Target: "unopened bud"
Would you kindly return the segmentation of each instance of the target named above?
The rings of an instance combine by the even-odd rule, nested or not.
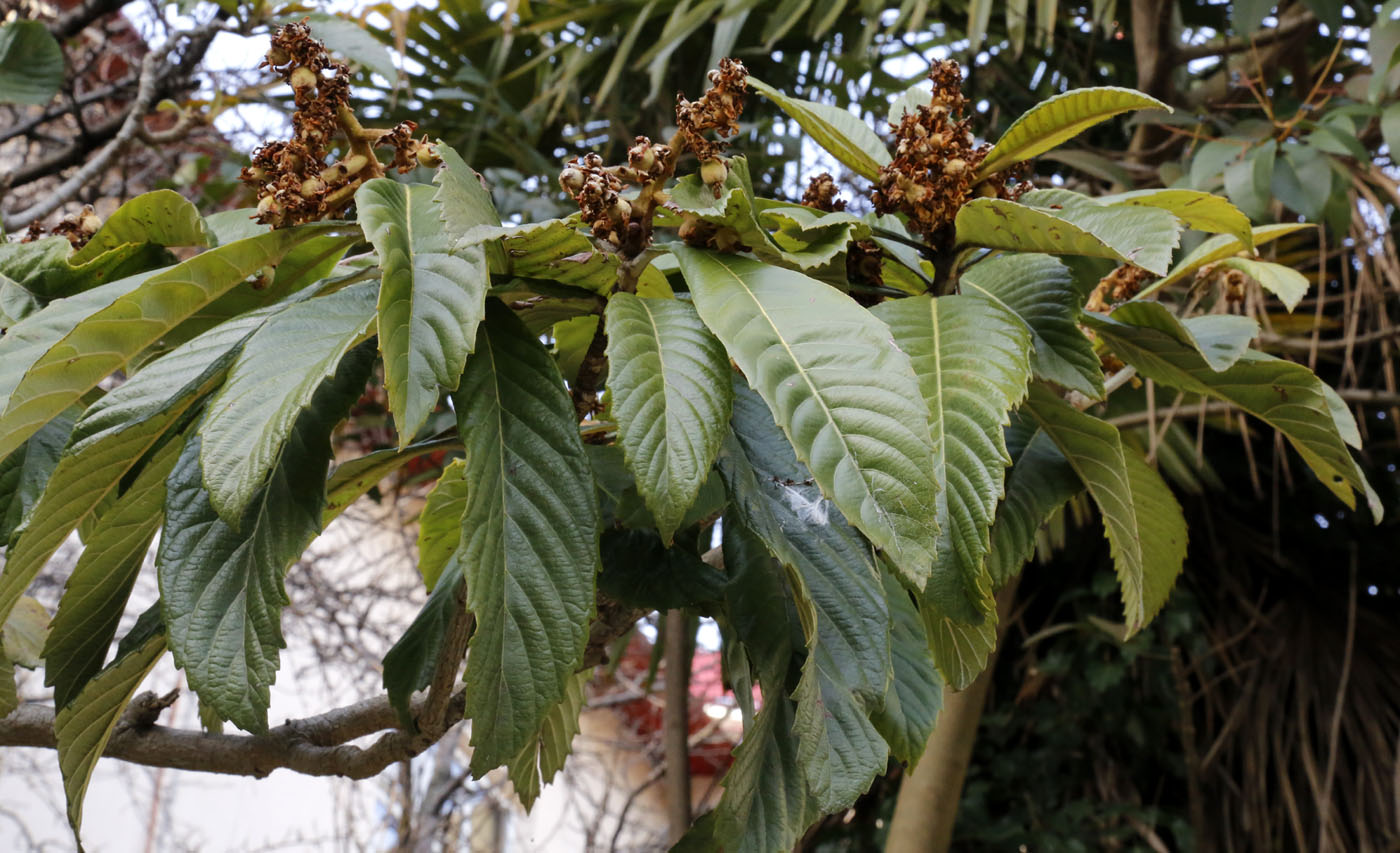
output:
[[[700,173],[701,180],[706,184],[712,186],[722,184],[728,177],[728,166],[721,160],[715,159],[706,161],[701,164]]]
[[[437,153],[433,145],[425,142],[419,144],[416,150],[415,155],[418,164],[426,168],[436,168],[442,165],[442,159]]]
[[[580,170],[572,166],[564,169],[559,176],[559,181],[562,188],[571,195],[577,195],[583,188],[585,181],[584,173]]]
[[[89,206],[83,212],[79,222],[79,226],[85,233],[94,234],[102,227],[102,221]]]
[[[294,90],[302,90],[316,87],[318,80],[316,73],[309,68],[302,66],[293,70],[289,78],[289,83]]]
[[[636,169],[644,173],[650,172],[656,163],[656,157],[654,152],[651,147],[647,147],[635,148],[629,151],[629,162]]]
[[[968,167],[966,161],[959,158],[954,158],[947,160],[944,164],[944,172],[951,175],[956,175],[961,174],[966,171]]]

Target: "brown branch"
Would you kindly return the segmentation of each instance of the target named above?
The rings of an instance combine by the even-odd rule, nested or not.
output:
[[[100,18],[120,10],[126,0],[87,0],[48,24],[48,30],[60,42],[76,35]]]
[[[36,163],[18,168],[0,178],[0,185],[12,189],[60,172],[71,166],[84,161],[93,150],[101,146],[101,150],[58,187],[26,210],[4,215],[0,225],[6,230],[14,230],[51,214],[114,164],[118,156],[145,130],[144,118],[155,102],[181,88],[204,56],[217,33],[222,30],[227,13],[221,12],[209,23],[185,33],[183,39],[173,37],[164,49],[150,52],[142,58],[135,97],[125,110],[91,127],[69,146]],[[183,41],[185,48],[179,59],[172,64],[164,60]]]
[[[386,732],[366,748],[350,745],[348,741],[394,727],[398,721],[386,697],[377,697],[313,717],[285,723],[261,735],[210,734],[155,725],[120,724],[109,741],[105,755],[142,765],[261,778],[282,767],[310,776],[342,776],[358,780],[374,776],[391,763],[412,758],[432,744],[435,740],[397,730]],[[53,707],[28,703],[0,721],[0,746],[56,747]],[[465,694],[460,691],[452,697],[449,709],[459,717],[465,705]],[[414,697],[414,709],[422,709],[427,697]],[[144,694],[133,701],[134,706],[150,703]]]
[[[414,696],[410,708],[421,729],[415,734],[397,728],[400,720],[384,695],[307,718],[288,722],[259,735],[214,734],[155,725],[151,709],[162,700],[147,692],[136,697],[123,715],[106,748],[106,756],[148,766],[262,778],[281,767],[309,776],[339,776],[355,779],[371,778],[393,763],[411,759],[438,741],[464,715],[465,691],[448,692],[456,680],[456,666],[440,662],[460,658],[472,628],[469,617],[449,630],[433,685],[439,687]],[[23,705],[0,722],[0,746],[56,748],[53,707],[35,703]],[[608,648],[644,614],[600,595],[582,666],[587,669],[606,661]],[[366,747],[353,746],[350,741],[378,733],[379,737]]]
[[[1227,38],[1217,42],[1209,42],[1198,45],[1183,45],[1175,48],[1174,55],[1179,64],[1203,58],[1228,55],[1248,50],[1252,47],[1261,48],[1286,40],[1304,30],[1317,28],[1318,19],[1310,13],[1306,13],[1288,24],[1266,31],[1250,39],[1233,39]]]

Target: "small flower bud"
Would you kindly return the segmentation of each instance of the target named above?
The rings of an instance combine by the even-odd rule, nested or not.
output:
[[[288,81],[292,88],[299,91],[311,88],[315,88],[318,82],[318,77],[315,72],[309,68],[302,66],[293,70]]]
[[[83,232],[90,234],[94,234],[102,227],[102,221],[90,207],[84,209],[79,222],[79,226]]]
[[[654,152],[651,147],[644,147],[639,151],[635,149],[629,151],[629,162],[636,169],[644,173],[650,172],[656,163],[656,157]]]
[[[280,217],[282,210],[282,206],[277,201],[274,196],[269,195],[263,197],[259,202],[257,208],[257,213],[261,217],[270,219]]]
[[[571,196],[576,195],[582,190],[585,182],[585,177],[583,171],[571,166],[564,169],[559,176],[559,181],[562,188]]]
[[[728,167],[722,160],[714,159],[703,162],[700,169],[700,177],[705,184],[713,186],[721,184],[728,178]]]
[[[436,168],[442,165],[442,159],[437,153],[433,145],[429,143],[424,142],[419,144],[415,152],[415,157],[419,165],[428,168]]]
[[[951,175],[957,175],[967,171],[968,166],[965,160],[958,158],[954,158],[947,160],[944,164],[944,172]]]

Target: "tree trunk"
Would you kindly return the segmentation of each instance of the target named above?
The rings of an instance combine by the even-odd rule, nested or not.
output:
[[[1014,578],[997,594],[998,628],[998,648],[989,656],[985,670],[963,691],[944,690],[944,706],[915,771],[906,775],[901,785],[884,853],[937,853],[947,850],[951,844],[959,800],[1000,647],[1000,641],[1014,598],[1017,582]]]
[[[689,755],[689,722],[688,703],[689,695],[690,645],[693,639],[688,630],[690,622],[684,610],[675,609],[667,612],[664,630],[665,696],[664,715],[665,784],[670,842],[675,844],[688,830],[691,818],[691,801]]]

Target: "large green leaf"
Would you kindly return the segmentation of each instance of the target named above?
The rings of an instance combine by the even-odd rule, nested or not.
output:
[[[942,678],[952,689],[963,690],[985,669],[987,661],[997,642],[997,619],[995,611],[978,623],[969,623],[950,617],[932,599],[924,598],[919,602],[919,612],[924,625],[932,658]]]
[[[1189,228],[1210,233],[1225,234],[1236,237],[1250,250],[1253,246],[1252,230],[1249,217],[1223,197],[1198,190],[1173,188],[1132,191],[1098,198],[1100,203],[1112,206],[1135,206],[1160,208],[1171,213],[1183,221]]]
[[[730,367],[724,347],[708,330],[690,303],[672,299],[649,299],[618,292],[609,302],[606,311],[607,351],[610,367],[608,383],[612,414],[618,424],[618,439],[641,494],[656,520],[662,539],[668,543],[708,476],[723,437],[731,403]]]
[[[74,427],[73,434],[34,511],[32,521],[7,553],[7,560],[0,578],[0,620],[62,542],[157,442],[186,415],[192,405],[219,384],[239,347],[273,309],[267,309],[213,329],[157,360],[92,405]]]
[[[764,704],[734,753],[734,761],[724,778],[724,794],[718,807],[714,830],[716,837],[724,840],[723,849],[737,853],[770,853],[792,849],[810,824],[822,814],[807,788],[804,770],[798,758],[798,743],[793,731],[796,716],[794,703],[781,693],[766,695]]]
[[[427,496],[419,520],[419,531],[417,540],[419,556],[419,571],[428,589],[434,589],[457,548],[461,538],[462,522],[470,487],[469,481],[465,479],[465,461],[457,458],[444,468],[436,483]]]
[[[64,78],[65,62],[61,47],[42,22],[35,20],[19,20],[0,24],[0,102],[17,104],[44,105],[58,93]]]
[[[211,245],[211,236],[197,208],[180,194],[171,190],[157,190],[136,196],[123,204],[112,214],[87,243],[68,259],[70,266],[79,266],[125,244],[154,243],[165,247]]]
[[[932,564],[938,528],[934,519],[937,486],[932,478],[932,451],[927,414],[907,355],[894,346],[888,328],[841,292],[796,272],[772,267],[752,260],[680,247],[674,249],[699,313],[764,400],[821,489],[851,522],[887,553],[914,586],[922,588]]]
[[[1181,321],[1162,304],[1154,302],[1128,302],[1115,309],[1110,316],[1119,323],[1156,329],[1191,347],[1213,372],[1225,371],[1244,357],[1251,341],[1259,332],[1258,322],[1251,317],[1236,315],[1207,314]],[[1086,323],[1097,330],[1103,320],[1102,315],[1085,315]]]
[[[167,478],[183,446],[177,438],[159,448],[113,506],[102,515],[94,531],[86,538],[85,547],[66,584],[44,648],[46,685],[54,687],[54,704],[61,709],[70,702],[102,665],[152,540],[161,525]]]
[[[483,314],[489,276],[483,251],[479,245],[453,246],[453,238],[444,227],[441,208],[434,198],[436,190],[429,185],[405,185],[386,178],[368,181],[355,193],[359,218],[366,235],[378,252],[382,274],[378,305],[378,332],[390,405],[401,448],[409,444],[438,403],[441,389],[455,390]]]
[[[898,346],[910,355],[924,400],[929,407],[935,479],[945,484],[937,499],[939,543],[925,597],[936,600],[944,612],[967,623],[976,623],[993,610],[990,585],[983,568],[990,524],[1003,489],[1004,468],[1011,463],[1002,435],[1010,412],[1024,396],[1030,375],[1031,332],[1024,322],[1005,305],[973,295],[934,297],[923,296],[885,302],[873,312],[888,324]]]
[[[508,775],[522,805],[528,812],[538,798],[544,785],[549,784],[562,768],[571,750],[573,739],[580,732],[579,717],[585,702],[584,687],[592,676],[591,672],[585,671],[576,674],[566,681],[564,697],[548,711],[537,734],[508,764]]]
[[[351,286],[327,296],[295,303],[273,315],[249,337],[230,369],[223,385],[212,397],[200,429],[202,470],[211,504],[225,521],[237,525],[252,498],[278,461],[296,420],[312,401],[322,381],[333,375],[347,352],[370,335],[374,326],[376,287],[372,282]]]
[[[1346,437],[1357,433],[1346,406],[1336,407],[1324,383],[1306,367],[1252,350],[1244,351],[1238,361],[1223,371],[1215,371],[1203,355],[1195,332],[1196,320],[1183,325],[1160,304],[1144,302],[1124,305],[1108,318],[1091,318],[1094,329],[1117,354],[1145,376],[1163,384],[1226,401],[1278,429],[1329,489],[1351,508],[1355,506],[1354,490],[1365,495],[1377,522],[1382,508],[1346,446]]]
[[[840,107],[787,96],[762,81],[750,76],[746,79],[749,85],[776,103],[784,112],[795,120],[824,149],[839,161],[863,177],[875,181],[881,168],[892,160],[885,144],[861,118]]]
[[[852,664],[848,670],[849,688],[876,702],[884,694],[889,669],[888,613],[881,584],[867,545],[813,484],[806,468],[798,461],[759,396],[736,380],[732,434],[722,447],[719,463],[735,514],[791,572],[796,595],[812,607],[817,624],[807,626],[810,639],[814,631],[827,637],[828,645],[840,644],[839,656]]]
[[[0,547],[8,542],[12,534],[23,526],[45,489],[71,434],[74,423],[80,412],[75,406],[48,423],[8,456],[0,461]]]
[[[189,440],[168,480],[165,521],[156,561],[162,609],[173,654],[204,707],[248,731],[265,732],[270,686],[276,676],[282,639],[279,614],[287,599],[282,583],[284,573],[320,530],[328,464],[332,455],[328,433],[363,391],[373,353],[362,346],[345,358],[334,379],[324,382],[307,409],[298,417],[267,482],[249,503],[236,526],[218,516],[203,485],[198,434]]]
[[[827,506],[756,393],[741,386],[736,389],[732,435],[721,452],[720,463],[736,514],[789,570],[791,584],[807,635],[808,655],[797,691],[801,764],[820,807],[827,812],[848,806],[884,768],[886,748],[869,720],[869,711],[883,700],[890,676],[889,617],[883,588],[867,547],[837,511]]]
[[[1026,194],[1020,202],[991,198],[977,198],[960,208],[955,223],[958,244],[1019,252],[1041,252],[1054,255],[1075,255],[1106,258],[1134,264],[1161,276],[1170,265],[1172,251],[1178,244],[1180,222],[1172,213],[1153,207],[1107,206],[1081,195],[1063,190],[1039,190]]]
[[[847,677],[852,662],[830,646],[820,631],[818,636],[811,640],[799,683],[793,695],[798,702],[793,732],[798,736],[798,764],[806,776],[810,793],[822,813],[831,813],[851,806],[886,768],[889,748],[870,719],[872,703],[851,692]]]
[[[1158,289],[1177,283],[1196,273],[1200,268],[1248,250],[1247,245],[1238,237],[1228,234],[1221,234],[1206,240],[1178,261],[1165,276],[1140,292],[1138,298],[1142,299]],[[1281,223],[1259,226],[1252,229],[1252,243],[1256,247],[1302,229],[1317,227],[1307,223]]]
[[[921,756],[943,704],[943,682],[930,656],[927,632],[910,595],[888,571],[882,577],[890,613],[892,677],[881,706],[871,717],[876,729],[888,745],[890,753],[912,770]]]
[[[1134,633],[1150,621],[1166,600],[1186,554],[1186,525],[1179,506],[1163,481],[1132,449],[1125,449],[1116,427],[1075,409],[1041,385],[1033,385],[1025,407],[1054,442],[1089,491],[1101,513],[1120,584],[1128,633]]]
[[[1043,430],[1035,429],[1017,458],[1007,478],[1006,496],[999,506],[991,529],[990,546],[986,561],[987,570],[995,587],[1001,587],[1017,574],[1034,551],[1037,532],[1051,514],[1083,489],[1083,484],[1060,450]]]
[[[1306,294],[1310,286],[1307,276],[1291,267],[1280,264],[1244,258],[1227,258],[1218,262],[1220,267],[1240,270],[1259,283],[1261,287],[1279,298],[1291,313]]]
[[[184,262],[154,274],[119,281],[56,302],[14,328],[33,328],[37,334],[16,348],[24,349],[24,357],[12,362],[4,351],[0,370],[0,391],[5,401],[0,421],[0,456],[7,455],[38,428],[172,328],[302,242],[341,226],[314,225],[271,232],[204,252]],[[8,333],[0,344],[1,351],[10,340]],[[12,376],[22,372],[22,377],[11,384]]]
[[[466,453],[465,480],[470,483],[459,551],[467,576],[468,606],[477,618],[466,669],[467,715],[472,721],[473,770],[479,774],[510,761],[535,737],[548,713],[561,700],[582,658],[595,598],[594,578],[598,567],[598,512],[590,466],[577,430],[574,411],[556,367],[544,347],[505,306],[492,299],[454,401]]]
[[[1114,87],[1095,87],[1069,91],[1041,102],[1018,118],[997,141],[980,166],[977,176],[981,178],[1054,148],[1092,126],[1121,113],[1141,109],[1172,109],[1165,104],[1136,90]]]
[[[413,692],[429,686],[436,668],[443,640],[451,618],[462,606],[462,590],[463,566],[454,556],[444,568],[427,601],[409,626],[385,655],[383,662],[383,683],[391,705],[395,709],[402,727],[410,731],[416,731],[416,722],[411,714],[410,702]]]
[[[1083,300],[1076,289],[1069,268],[1048,254],[1002,255],[979,262],[960,277],[961,292],[998,302],[1020,317],[1031,331],[1034,348],[1032,363],[1035,375],[1097,399],[1103,396],[1103,375],[1092,346],[1076,323]]]
[[[457,152],[439,140],[434,148],[443,161],[442,166],[434,177],[434,182],[439,188],[435,197],[447,232],[454,242],[481,226],[501,226],[501,221],[482,177],[465,163]],[[507,263],[500,240],[488,240],[483,244],[491,270],[502,270]]]
[[[57,750],[67,803],[67,814],[76,839],[81,825],[84,796],[97,760],[102,754],[120,718],[138,687],[165,651],[166,643],[157,608],[152,607],[136,623],[119,645],[115,659],[85,685],[72,702],[58,709],[54,724]]]

